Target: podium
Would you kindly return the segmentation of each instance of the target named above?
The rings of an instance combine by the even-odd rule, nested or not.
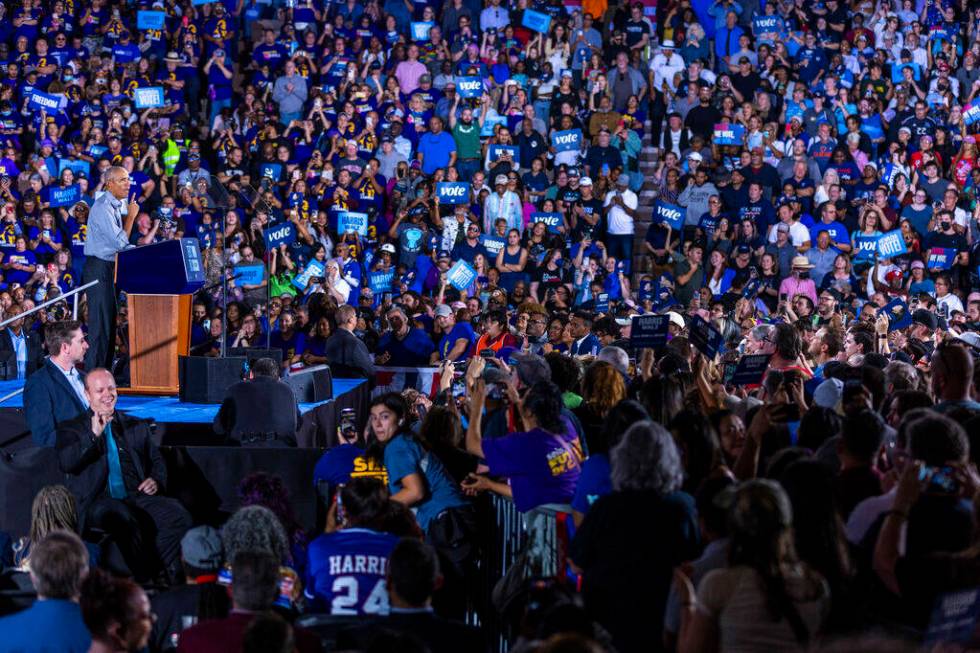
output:
[[[115,282],[117,289],[127,292],[130,366],[130,386],[119,391],[137,394],[177,394],[179,390],[178,356],[188,355],[190,342],[192,294],[204,286],[205,276],[200,249],[196,239],[183,238],[125,250],[117,254]]]

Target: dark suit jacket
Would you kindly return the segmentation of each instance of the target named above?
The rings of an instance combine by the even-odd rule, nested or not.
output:
[[[478,628],[442,618],[431,612],[405,613],[396,612],[369,625],[359,626],[341,631],[337,639],[337,650],[366,650],[378,634],[387,631],[412,634],[425,644],[432,653],[456,653],[460,652],[479,653],[489,651],[485,640]]]
[[[205,621],[181,632],[177,649],[178,653],[239,653],[242,649],[242,644],[246,628],[255,617],[255,613],[233,612],[223,619]],[[294,628],[295,647],[301,653],[316,653],[322,651],[321,641],[310,632],[301,628]]]
[[[598,339],[593,333],[589,333],[580,344],[574,341],[570,347],[570,354],[575,355],[590,355],[594,353],[597,354],[602,348],[601,344]]]
[[[24,331],[27,347],[27,361],[26,375],[30,376],[44,364],[45,360],[41,339],[39,333]],[[0,332],[0,360],[7,354],[13,354],[12,365],[7,371],[7,380],[15,379],[17,371],[16,364],[16,355],[9,329],[3,328]]]
[[[105,492],[108,480],[108,468],[104,435],[96,438],[91,429],[91,412],[85,411],[74,419],[60,424],[57,429],[56,446],[61,470],[66,474],[66,484],[76,497],[79,515],[84,515],[90,504]],[[148,422],[116,412],[111,425],[113,434],[120,436],[136,467],[140,479],[153,478],[159,486],[159,495],[165,492],[167,472],[163,457],[152,439]]]
[[[72,419],[86,411],[86,407],[79,398],[61,370],[49,359],[45,359],[42,366],[27,379],[24,391],[24,401],[25,417],[35,445],[51,447],[55,446],[55,429],[57,424]]]
[[[375,370],[373,360],[366,344],[352,333],[344,329],[339,328],[330,335],[325,344],[324,354],[331,368],[332,376],[339,378],[364,378],[373,379]]]
[[[230,441],[248,446],[271,446],[280,445],[296,446],[296,432],[301,419],[295,397],[289,386],[283,382],[267,377],[257,377],[250,381],[236,383],[229,388],[213,423],[214,432],[226,436]],[[255,435],[270,438],[263,442],[248,442]]]

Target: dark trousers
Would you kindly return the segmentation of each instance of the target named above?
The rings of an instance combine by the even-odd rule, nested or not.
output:
[[[607,255],[616,258],[617,262],[624,262],[624,273],[629,274],[631,270],[634,236],[631,234],[623,234],[617,235],[611,234],[607,234],[605,239]]]
[[[98,279],[98,284],[86,290],[88,313],[88,339],[89,347],[85,359],[86,372],[98,367],[111,369],[115,346],[116,295],[114,281],[114,263],[105,261],[94,256],[88,256],[85,261],[82,280],[84,284]]]
[[[189,513],[180,502],[172,498],[135,493],[123,500],[104,497],[95,500],[86,511],[84,522],[86,529],[95,528],[108,534],[120,550],[127,565],[137,581],[151,580],[162,568],[172,582],[179,577],[180,563],[180,543],[183,536],[193,523]]]

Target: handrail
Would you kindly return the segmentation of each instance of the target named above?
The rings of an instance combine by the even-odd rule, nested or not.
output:
[[[77,317],[77,293],[82,291],[99,283],[100,281],[96,279],[79,287],[44,302],[27,311],[21,313],[11,318],[0,321],[0,328],[17,320],[28,316],[48,306],[63,300],[70,296],[75,296],[73,312],[73,317]]]

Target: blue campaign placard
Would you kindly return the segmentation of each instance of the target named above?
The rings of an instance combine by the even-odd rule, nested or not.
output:
[[[216,0],[192,0],[192,4],[196,6],[198,6],[208,4],[215,1]]]
[[[343,211],[338,213],[338,233],[357,233],[362,236],[366,237],[368,232],[368,213]]]
[[[761,384],[769,363],[772,354],[754,354],[743,356],[739,361],[730,380],[731,384],[737,386],[756,385]]]
[[[653,299],[654,295],[654,281],[651,279],[641,279],[639,283],[638,296],[640,302]]]
[[[391,292],[394,278],[394,270],[386,272],[373,272],[368,275],[368,287],[375,293]]]
[[[581,149],[582,137],[582,132],[576,129],[555,132],[552,136],[552,145],[557,152],[574,151]]]
[[[117,45],[112,48],[112,56],[116,64],[132,63],[138,59],[140,52],[137,48],[120,45]]]
[[[275,181],[278,181],[282,170],[282,165],[278,163],[264,163],[260,165],[259,170],[260,177],[265,178],[269,178]]]
[[[975,101],[962,107],[962,114],[964,123],[968,126],[970,126],[980,120],[980,100],[975,100]]]
[[[680,230],[683,226],[686,214],[686,209],[677,205],[671,204],[666,202],[658,201],[655,207],[653,219],[654,223],[666,223],[674,230]]]
[[[713,141],[715,144],[724,146],[729,145],[733,145],[737,146],[742,144],[745,131],[742,125],[726,123],[714,124]]]
[[[163,11],[157,11],[141,10],[137,12],[137,28],[141,30],[160,30],[164,28],[167,14]]]
[[[503,156],[501,154],[510,153],[512,163],[513,161],[515,168],[518,164],[519,160],[519,146],[493,144],[488,148],[488,158],[491,163],[498,161]]]
[[[608,313],[609,309],[609,294],[604,292],[596,295],[594,305],[594,313]]]
[[[551,16],[547,14],[529,9],[525,9],[521,25],[533,31],[538,32],[543,34],[549,31],[551,23]]]
[[[482,245],[488,252],[492,258],[490,262],[492,263],[501,249],[505,246],[506,242],[504,238],[488,235],[480,235],[480,241]]]
[[[50,206],[54,207],[69,206],[74,204],[81,199],[80,185],[74,184],[67,187],[54,187],[50,189]]]
[[[239,276],[236,280],[237,286],[252,285],[260,285],[264,279],[265,266],[259,262],[259,264],[239,265],[234,268],[234,273]]]
[[[875,254],[877,250],[877,236],[870,236],[858,235],[854,241],[855,260],[864,259],[868,259],[873,260]]]
[[[893,230],[878,237],[877,244],[877,251],[879,258],[891,258],[905,254],[908,250],[902,234],[900,230]]]
[[[58,172],[59,176],[65,169],[71,169],[75,174],[84,173],[88,175],[90,171],[90,164],[86,161],[62,158],[58,162]]]
[[[494,128],[498,125],[502,125],[506,126],[507,122],[506,116],[498,116],[487,116],[481,129],[481,137],[488,137],[493,136]]]
[[[420,22],[411,22],[411,33],[414,41],[430,41],[429,30],[436,24],[431,21],[422,21]]]
[[[636,349],[645,348],[659,348],[664,346],[667,341],[669,318],[666,314],[647,314],[634,316],[631,323],[630,340],[631,346]]]
[[[33,89],[28,96],[28,108],[37,111],[43,110],[49,113],[59,111],[61,103],[61,96],[45,93],[39,90]]]
[[[692,345],[702,353],[710,360],[714,358],[722,346],[723,340],[722,334],[710,323],[698,315],[695,315],[691,323],[689,334],[689,338]]]
[[[883,313],[887,315],[889,322],[889,331],[906,328],[912,324],[912,317],[908,307],[907,303],[900,298],[895,298],[883,307],[877,310],[878,316]]]
[[[944,642],[968,644],[973,640],[978,618],[980,618],[980,588],[974,588],[939,595],[935,602],[924,642],[929,650],[933,644]]]
[[[476,277],[476,272],[467,262],[460,260],[451,267],[447,273],[447,282],[459,291],[464,291],[472,284]]]
[[[292,280],[293,285],[301,290],[305,291],[312,277],[320,277],[325,275],[325,264],[314,259],[308,263],[306,268]]]
[[[783,33],[784,27],[783,19],[778,15],[762,15],[760,16],[754,16],[752,24],[754,34],[758,39],[761,35],[770,34],[774,34],[779,35]]]
[[[137,109],[144,109],[160,107],[164,105],[164,91],[162,87],[157,86],[155,87],[139,87],[134,90],[134,102]]]
[[[482,78],[478,76],[462,76],[456,78],[456,87],[461,97],[469,99],[481,97],[484,91],[484,87]]]
[[[552,233],[558,233],[558,228],[563,226],[562,214],[555,212],[536,212],[531,214],[530,221],[533,224],[540,222],[544,223],[548,231]]]
[[[286,222],[270,228],[266,230],[265,237],[267,245],[267,249],[273,249],[278,247],[283,244],[289,245],[296,241],[296,230],[294,225],[290,222]]]
[[[955,261],[958,251],[954,248],[931,248],[927,264],[927,268],[931,270],[946,270],[950,269]]]
[[[467,183],[461,182],[438,182],[436,190],[439,201],[444,204],[467,204],[469,201],[469,187]]]

